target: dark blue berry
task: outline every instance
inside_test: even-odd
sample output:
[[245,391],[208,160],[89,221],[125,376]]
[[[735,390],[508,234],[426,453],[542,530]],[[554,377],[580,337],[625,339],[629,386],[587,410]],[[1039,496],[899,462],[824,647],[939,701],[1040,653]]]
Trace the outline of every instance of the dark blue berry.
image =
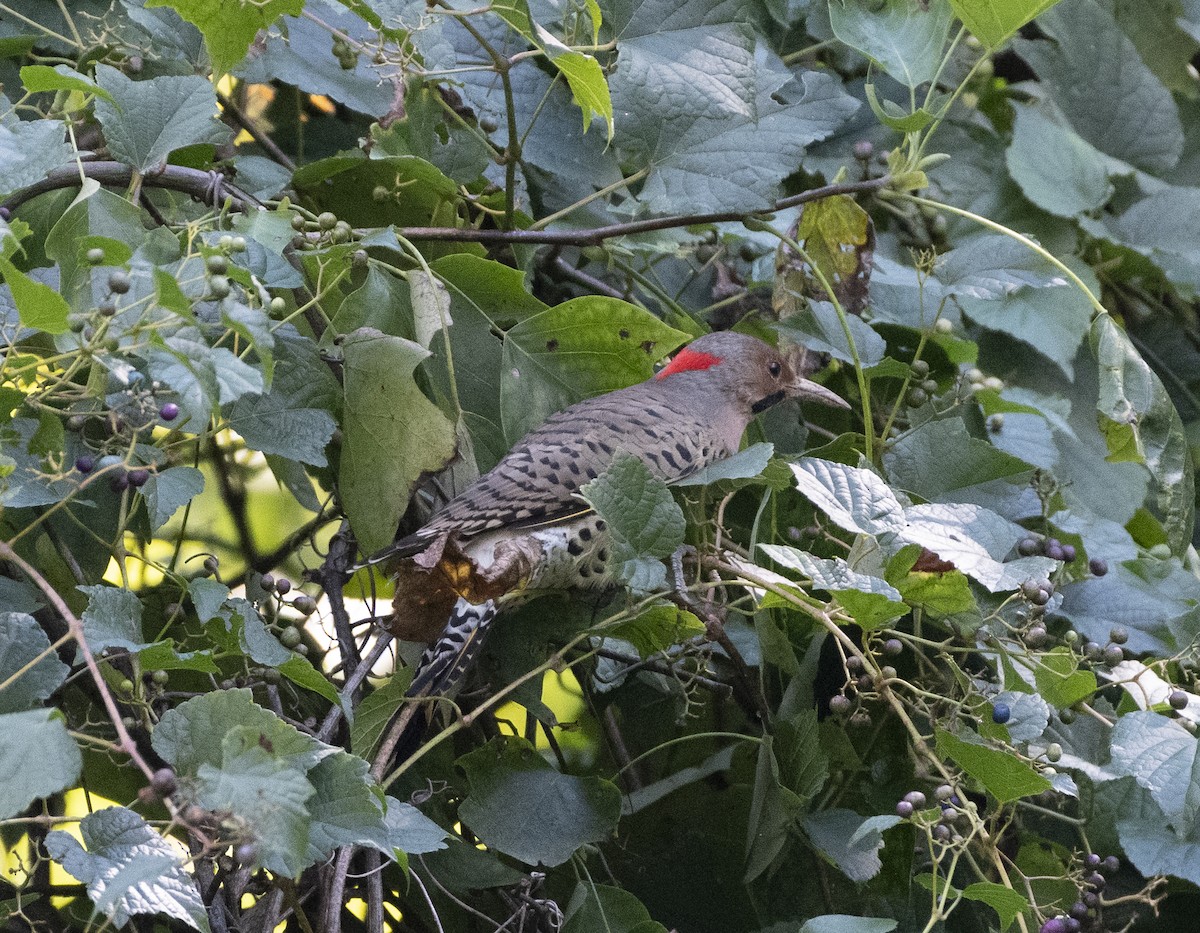
[[1107,561],[1100,558],[1093,558],[1089,563],[1089,568],[1093,576],[1101,577],[1107,574],[1109,569]]
[[993,705],[992,714],[992,718],[994,723],[1002,725],[1008,722],[1011,717],[1011,709],[1007,703],[997,703]]

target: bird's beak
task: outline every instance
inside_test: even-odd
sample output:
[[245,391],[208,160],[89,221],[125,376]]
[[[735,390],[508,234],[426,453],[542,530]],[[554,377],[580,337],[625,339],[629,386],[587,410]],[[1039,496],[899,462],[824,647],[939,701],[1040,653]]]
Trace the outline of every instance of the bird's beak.
[[851,405],[833,391],[813,381],[801,378],[794,385],[792,396],[802,401],[813,401],[834,407],[845,409],[850,409]]

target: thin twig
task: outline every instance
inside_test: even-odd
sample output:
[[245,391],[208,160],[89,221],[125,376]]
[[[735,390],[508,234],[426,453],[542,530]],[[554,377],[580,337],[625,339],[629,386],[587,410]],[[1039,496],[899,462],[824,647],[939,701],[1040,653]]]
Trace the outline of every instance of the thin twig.
[[341,691],[341,704],[330,709],[316,737],[323,742],[328,742],[343,713],[343,707],[365,679],[392,642],[393,636],[389,633],[382,633],[378,637],[369,654],[362,661],[351,676],[347,678]]
[[321,928],[324,933],[341,933],[341,918],[345,893],[345,885],[355,847],[351,845],[339,848],[330,869],[330,877],[326,890],[324,908],[324,920]]
[[[179,191],[219,208],[227,197],[242,210],[264,207],[260,201],[231,184],[219,173],[172,165],[167,165],[157,169],[149,170],[141,176],[143,185]],[[11,211],[35,197],[47,192],[64,188],[80,187],[81,175],[108,187],[127,188],[132,182],[135,173],[133,167],[114,161],[93,161],[77,163],[52,170],[44,179],[13,194],[3,205]]]

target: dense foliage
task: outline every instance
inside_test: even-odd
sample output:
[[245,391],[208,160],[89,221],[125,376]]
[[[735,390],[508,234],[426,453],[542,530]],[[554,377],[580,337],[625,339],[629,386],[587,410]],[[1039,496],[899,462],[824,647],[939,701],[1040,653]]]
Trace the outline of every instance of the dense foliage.
[[[1176,0],[495,0],[489,5],[429,0],[0,0],[0,839],[6,856],[0,903],[9,930],[342,930],[785,931],[1194,929],[1200,871],[1199,581],[1191,451],[1200,423],[1196,298],[1200,287],[1200,12]],[[743,453],[670,490],[624,459],[589,489],[621,548],[623,588],[606,601],[550,593],[501,617],[474,679],[421,751],[391,768],[375,755],[421,650],[386,635],[390,581],[357,562],[423,520],[555,409],[640,380],[693,335],[732,326],[807,349],[808,370],[852,404],[849,412],[785,403],[753,424]],[[670,593],[672,554],[687,585]]]

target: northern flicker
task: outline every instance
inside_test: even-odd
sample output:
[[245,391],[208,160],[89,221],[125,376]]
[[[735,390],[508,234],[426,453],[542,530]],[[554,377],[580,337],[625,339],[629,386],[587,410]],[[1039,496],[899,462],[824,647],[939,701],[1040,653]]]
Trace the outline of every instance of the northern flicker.
[[423,527],[371,558],[370,563],[397,561],[392,632],[405,640],[429,642],[409,688],[408,697],[451,696],[478,652],[501,599],[538,589],[593,589],[611,584],[604,524],[576,494],[582,486],[599,476],[622,451],[638,457],[656,477],[670,483],[737,452],[744,431],[754,417],[788,397],[848,407],[837,394],[798,375],[787,355],[757,338],[729,331],[702,336],[680,351],[671,363],[645,382],[575,404],[556,414],[520,441],[497,465],[451,501]]

